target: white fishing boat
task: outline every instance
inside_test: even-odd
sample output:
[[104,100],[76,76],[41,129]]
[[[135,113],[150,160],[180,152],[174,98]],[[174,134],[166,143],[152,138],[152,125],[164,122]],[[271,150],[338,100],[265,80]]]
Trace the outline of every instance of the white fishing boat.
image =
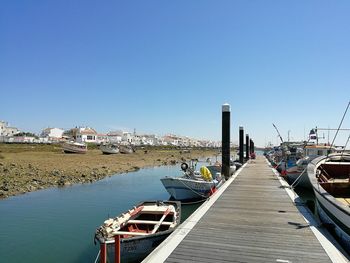
[[[185,162],[180,166],[184,173],[182,177],[167,177],[160,179],[165,188],[172,198],[176,200],[182,200],[203,199],[207,198],[211,195],[222,185],[224,181],[221,177],[221,167],[215,166],[201,167],[200,173],[196,172],[194,166],[189,167]],[[211,170],[214,174],[214,178],[213,176]]]
[[62,148],[65,153],[74,153],[85,154],[87,152],[87,148],[86,144],[82,143],[75,142],[71,141],[67,142],[65,142],[62,144]]
[[180,223],[181,215],[181,203],[174,201],[147,201],[140,204],[128,211],[116,217],[107,220],[95,231],[95,238],[100,244],[101,248],[99,254],[99,258],[104,259],[99,262],[114,262],[115,254],[115,236],[120,235],[120,256],[121,262],[140,262],[144,258],[168,236],[173,232]]
[[307,174],[311,183],[316,199],[316,205],[319,217],[323,223],[330,228],[338,238],[345,249],[350,253],[350,176],[350,155],[343,153],[336,153],[326,156],[322,156],[315,159],[308,164],[307,169]]
[[100,146],[100,150],[101,150],[103,154],[115,154],[119,153],[119,146],[117,144],[109,143],[107,144],[101,144]]

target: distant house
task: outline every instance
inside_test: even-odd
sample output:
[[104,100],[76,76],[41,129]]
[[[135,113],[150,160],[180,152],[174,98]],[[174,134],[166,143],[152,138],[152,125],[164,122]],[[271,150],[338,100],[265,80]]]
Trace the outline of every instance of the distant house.
[[3,121],[0,121],[0,136],[4,136],[9,137],[19,133],[20,132],[18,128],[14,127],[10,127],[7,122]]
[[135,140],[134,136],[129,132],[123,132],[122,137],[122,141],[127,142],[131,144],[134,144]]
[[58,140],[62,138],[64,131],[63,129],[57,128],[45,128],[41,133],[40,137],[44,138],[48,138],[50,140]]
[[79,142],[95,143],[99,142],[97,140],[97,132],[93,129],[89,127],[85,127],[81,128],[78,128],[78,130],[76,133],[76,141]]

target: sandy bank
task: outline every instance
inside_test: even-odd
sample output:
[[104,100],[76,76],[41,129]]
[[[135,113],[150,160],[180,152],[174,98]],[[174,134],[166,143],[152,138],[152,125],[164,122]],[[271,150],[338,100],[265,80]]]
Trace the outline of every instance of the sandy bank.
[[59,146],[47,145],[20,145],[0,144],[0,198],[4,198],[15,195],[55,186],[60,187],[76,183],[90,183],[101,179],[107,176],[119,173],[134,171],[144,167],[174,164],[193,158],[204,158],[216,154],[218,150],[193,150],[189,153],[183,153],[182,151],[174,149],[147,149],[147,153],[143,150],[138,150],[136,153],[127,155],[122,154],[110,155],[103,155],[99,149],[89,150],[87,154],[80,155],[76,154],[64,154]]

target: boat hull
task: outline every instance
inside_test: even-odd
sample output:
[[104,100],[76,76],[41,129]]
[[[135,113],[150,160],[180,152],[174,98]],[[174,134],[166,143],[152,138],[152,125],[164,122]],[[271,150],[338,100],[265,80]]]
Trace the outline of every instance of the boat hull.
[[87,152],[87,148],[78,147],[74,145],[68,144],[63,144],[62,147],[64,153],[68,153],[81,154],[85,154]]
[[[156,234],[152,236],[134,238],[130,238],[125,240],[121,240],[120,248],[121,262],[140,262],[147,256],[163,241],[173,232],[173,230],[162,233]],[[107,262],[114,262],[115,252],[115,244],[110,242],[107,246],[107,255],[109,260],[111,260]]]
[[307,167],[307,174],[312,187],[315,194],[317,211],[322,222],[326,224],[332,231],[338,239],[347,252],[350,252],[350,210],[348,205],[345,205],[339,201],[329,193],[318,183],[317,178],[315,174],[318,166],[328,158],[326,156],[322,156],[313,160]]
[[161,179],[161,181],[168,192],[173,199],[178,200],[202,199],[209,197],[213,190],[218,187],[213,181],[209,182],[205,181],[199,181],[190,179],[182,178],[170,177],[166,177]]
[[107,155],[111,154],[115,154],[119,153],[119,148],[112,148],[108,146],[104,145],[102,145],[101,144],[100,149],[102,152],[102,153]]
[[119,148],[119,152],[122,154],[130,154],[134,152],[134,149],[130,146],[120,145]]
[[338,225],[343,224],[335,217],[342,213],[333,209],[330,209],[333,211],[328,211],[322,204],[321,206],[321,202],[317,199],[316,204],[317,212],[322,222],[326,224],[331,231],[335,234],[338,240],[341,244],[346,250],[348,253],[350,250],[350,235],[344,230],[348,230],[350,229],[344,226],[344,225],[341,227]]

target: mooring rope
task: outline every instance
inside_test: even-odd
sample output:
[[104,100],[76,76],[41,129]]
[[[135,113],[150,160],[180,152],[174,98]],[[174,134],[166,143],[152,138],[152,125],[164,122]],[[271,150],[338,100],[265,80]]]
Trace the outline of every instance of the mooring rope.
[[100,252],[100,249],[94,262],[94,263],[98,263],[99,258],[101,250]]
[[302,172],[292,184],[290,187],[293,189],[299,184],[300,180],[299,180],[302,176],[306,170],[307,169],[307,165],[304,170]]

